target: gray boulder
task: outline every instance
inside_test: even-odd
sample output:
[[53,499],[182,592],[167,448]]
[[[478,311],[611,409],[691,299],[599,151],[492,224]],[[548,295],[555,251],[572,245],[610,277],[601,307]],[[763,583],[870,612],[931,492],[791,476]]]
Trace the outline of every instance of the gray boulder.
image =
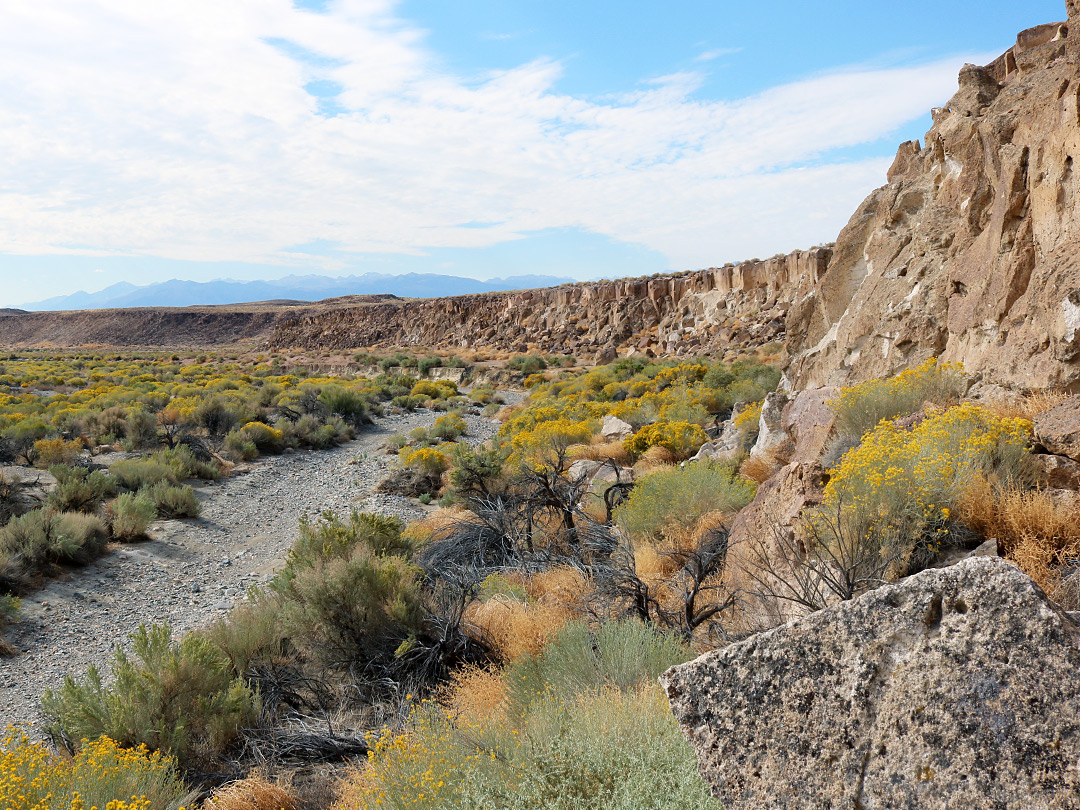
[[949,568],[930,570],[670,669],[661,677],[674,713],[697,752],[703,776],[728,810],[885,810],[929,810],[933,808],[1056,810],[1080,808],[1080,628],[1016,567],[995,557],[974,557]]

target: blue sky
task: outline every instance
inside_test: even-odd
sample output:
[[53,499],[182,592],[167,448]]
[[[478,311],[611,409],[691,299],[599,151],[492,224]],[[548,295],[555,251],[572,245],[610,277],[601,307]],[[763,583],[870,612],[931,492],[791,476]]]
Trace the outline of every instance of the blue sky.
[[700,267],[831,241],[864,195],[881,182],[898,142],[924,135],[930,107],[947,101],[963,61],[987,61],[1006,49],[1022,28],[1065,17],[1062,0],[1016,2],[782,3],[457,0],[453,3],[412,0],[195,0],[172,5],[121,0],[15,1],[0,8],[0,264],[0,306],[126,281],[142,284],[169,279],[273,278],[295,273],[439,272],[483,278],[529,273],[596,278]]

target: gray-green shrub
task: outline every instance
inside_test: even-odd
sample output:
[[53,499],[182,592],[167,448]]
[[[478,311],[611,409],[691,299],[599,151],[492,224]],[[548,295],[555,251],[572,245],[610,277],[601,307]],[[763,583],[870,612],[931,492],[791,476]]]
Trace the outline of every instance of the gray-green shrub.
[[635,541],[657,541],[665,529],[673,527],[690,528],[702,517],[711,512],[735,512],[747,505],[754,497],[756,485],[726,465],[699,461],[649,474],[637,482],[625,504],[617,509],[614,516],[617,524]]
[[157,510],[151,497],[143,493],[123,493],[108,504],[107,511],[113,537],[121,541],[130,541],[144,538],[149,524],[157,517]]
[[46,500],[46,504],[60,511],[75,511],[89,513],[94,513],[105,500],[114,496],[117,490],[117,480],[101,470],[92,471],[85,467],[73,467],[62,465],[52,465],[49,472],[56,478],[57,484]]
[[169,625],[142,626],[131,637],[133,656],[117,648],[110,666],[112,683],[107,687],[98,668],[91,666],[79,681],[68,675],[58,691],[46,690],[41,703],[48,720],[47,731],[56,743],[74,752],[82,739],[95,739],[104,734],[127,747],[141,745],[175,756],[181,767],[205,766],[221,755],[258,714],[258,696],[241,679],[234,677],[230,660],[205,637],[190,633],[174,643]]
[[173,485],[162,482],[140,491],[153,501],[158,516],[165,518],[188,518],[197,517],[201,512],[201,505],[192,488],[187,485]]

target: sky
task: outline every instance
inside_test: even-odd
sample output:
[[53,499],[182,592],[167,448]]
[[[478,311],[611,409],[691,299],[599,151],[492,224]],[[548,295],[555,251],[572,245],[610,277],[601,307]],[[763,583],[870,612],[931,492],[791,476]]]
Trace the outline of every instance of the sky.
[[0,307],[125,282],[278,278],[286,275],[430,272],[486,278],[538,273],[587,279],[706,267],[831,242],[865,195],[882,183],[899,142],[924,137],[931,107],[947,102],[963,62],[987,63],[1011,45],[1020,29],[1065,17],[1063,0],[909,0],[903,3],[775,0],[771,4],[712,0],[219,0],[5,0],[0,6]]

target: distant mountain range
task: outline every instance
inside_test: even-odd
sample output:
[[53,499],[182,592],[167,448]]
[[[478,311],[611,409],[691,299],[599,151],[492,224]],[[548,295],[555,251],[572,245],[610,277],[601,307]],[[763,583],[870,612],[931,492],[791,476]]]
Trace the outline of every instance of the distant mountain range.
[[234,304],[278,300],[312,301],[348,295],[392,294],[406,298],[425,298],[554,286],[574,281],[569,278],[529,275],[483,281],[469,278],[435,274],[411,274],[397,275],[368,273],[363,275],[337,278],[312,275],[286,277],[278,280],[244,282],[227,280],[204,282],[173,280],[142,286],[122,282],[95,293],[80,292],[21,305],[22,309],[33,311],[72,310],[142,307],[173,307]]

